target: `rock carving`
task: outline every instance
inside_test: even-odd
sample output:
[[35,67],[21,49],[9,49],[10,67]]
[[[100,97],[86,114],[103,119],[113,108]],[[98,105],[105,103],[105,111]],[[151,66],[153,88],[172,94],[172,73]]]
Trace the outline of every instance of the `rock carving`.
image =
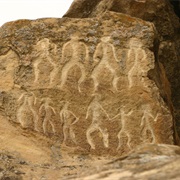
[[147,134],[149,131],[152,139],[151,143],[155,143],[156,142],[156,138],[154,134],[154,129],[153,131],[152,123],[150,123],[154,121],[155,123],[157,120],[158,115],[159,117],[159,113],[157,113],[156,117],[154,117],[150,108],[149,105],[143,105],[142,110],[143,108],[143,115],[142,117],[140,126],[142,127],[142,135],[145,140],[147,136]]
[[[88,62],[88,54],[89,54],[87,46],[86,47],[85,43],[79,41],[79,37],[76,35],[72,35],[71,40],[64,44],[62,50],[62,55],[61,64],[65,64],[64,65],[62,69],[61,76],[61,81],[60,88],[62,89],[64,85],[66,82],[68,74],[69,71],[72,67],[77,66],[80,68],[81,72],[81,76],[79,80],[78,81],[78,89],[80,93],[81,91],[80,86],[83,81],[85,80],[86,76],[86,74],[84,64],[87,60]],[[70,56],[68,60],[67,59],[68,56],[70,52],[68,51],[69,47],[72,54]]]
[[101,42],[97,45],[94,55],[93,60],[94,58],[94,62],[98,63],[94,69],[92,73],[91,78],[93,79],[94,83],[94,92],[97,91],[98,86],[99,84],[98,80],[99,72],[103,69],[101,68],[106,68],[110,71],[113,76],[113,79],[112,84],[114,89],[117,90],[117,83],[119,78],[117,74],[115,66],[116,68],[118,64],[118,58],[117,58],[114,46],[108,41],[110,41],[110,37],[108,36],[106,36],[101,38]]
[[[19,98],[17,101],[19,102],[17,103],[21,103],[21,104],[17,111],[17,120],[21,125],[24,128],[30,128],[34,127],[35,130],[37,130],[36,124],[38,120],[38,115],[34,107],[34,106],[36,103],[36,98],[34,94],[35,93],[29,92],[25,93],[23,93]],[[23,100],[23,104],[22,102]]]
[[127,113],[125,109],[127,108],[124,106],[123,107],[122,106],[120,110],[121,118],[121,128],[118,134],[118,138],[119,142],[117,149],[117,150],[120,149],[123,144],[121,140],[121,139],[123,136],[124,134],[127,138],[127,145],[129,148],[130,149],[131,149],[131,145],[130,144],[131,140],[131,136],[127,128],[128,124],[129,117],[133,112],[133,110],[132,110],[128,112]]
[[46,97],[47,98],[42,98],[41,101],[42,103],[39,109],[39,113],[42,114],[44,114],[42,124],[44,134],[47,134],[48,132],[48,125],[50,125],[54,134],[56,133],[55,129],[55,125],[53,123],[53,116],[57,114],[56,113],[55,109],[49,104],[53,102],[52,101],[50,98]]
[[69,105],[70,103],[66,101],[67,102],[62,101],[63,105],[62,109],[60,111],[60,118],[62,123],[63,129],[63,136],[64,134],[63,144],[67,144],[66,143],[69,137],[75,144],[77,144],[75,134],[73,129],[73,125],[77,123],[79,120],[79,119],[73,112],[69,110]]
[[130,38],[129,44],[130,50],[128,52],[128,60],[131,62],[128,64],[133,64],[128,72],[128,76],[127,74],[129,84],[129,88],[130,88],[135,85],[136,85],[136,83],[142,82],[143,84],[143,79],[145,75],[144,72],[145,72],[143,68],[142,67],[143,61],[145,61],[147,57],[145,50],[142,49],[142,44],[138,39],[134,38],[132,38],[131,40]]
[[96,95],[98,94],[94,95],[93,99],[89,105],[87,111],[86,115],[86,119],[91,115],[92,119],[92,123],[91,124],[88,128],[86,134],[87,140],[92,149],[95,149],[95,145],[91,136],[92,133],[96,131],[99,131],[102,135],[103,139],[104,147],[108,148],[109,146],[109,138],[108,140],[109,135],[107,129],[102,127],[103,123],[103,120],[101,115],[104,114],[105,114],[108,120],[110,120],[109,116],[105,110],[99,102],[100,98],[100,95]]
[[52,55],[52,53],[50,53],[50,47],[51,49],[50,45],[51,45],[49,41],[50,40],[46,38],[42,40],[37,43],[37,47],[40,47],[40,49],[38,53],[36,59],[35,57],[35,62],[33,63],[35,78],[34,83],[37,83],[39,80],[39,74],[41,73],[39,69],[40,64],[46,59],[53,67],[53,69],[50,74],[50,84],[51,86],[55,77],[58,72],[59,67],[58,66],[54,61],[53,58],[53,54],[56,54],[57,48],[54,44],[53,51],[54,51]]

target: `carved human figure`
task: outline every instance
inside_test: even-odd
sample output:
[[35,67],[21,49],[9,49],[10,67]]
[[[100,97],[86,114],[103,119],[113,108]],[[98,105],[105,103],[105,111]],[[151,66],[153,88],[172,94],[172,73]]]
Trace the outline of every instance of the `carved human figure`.
[[70,103],[66,101],[67,102],[62,101],[63,105],[62,109],[60,111],[60,118],[62,123],[63,129],[63,137],[64,135],[63,144],[65,144],[65,146],[68,139],[69,138],[76,144],[77,144],[75,134],[73,129],[73,125],[77,123],[79,119],[73,112],[69,110],[69,105]]
[[108,148],[109,146],[109,135],[107,130],[108,129],[103,127],[103,119],[102,115],[106,115],[107,119],[110,120],[109,116],[105,110],[99,102],[100,98],[100,95],[96,94],[95,94],[92,101],[91,102],[88,107],[86,115],[86,119],[88,119],[89,115],[92,119],[92,122],[90,126],[88,128],[86,132],[87,141],[91,147],[91,149],[95,149],[95,145],[91,136],[92,133],[96,131],[98,131],[102,134],[104,147]]
[[141,120],[141,124],[140,125],[142,129],[142,134],[144,139],[145,138],[147,137],[147,133],[150,132],[151,138],[152,138],[151,143],[156,143],[156,139],[152,125],[153,120],[155,122],[156,122],[158,117],[161,114],[157,113],[156,118],[153,114],[151,109],[149,105],[143,105],[142,107],[143,115]]
[[110,71],[113,76],[113,78],[112,85],[115,90],[117,90],[117,83],[119,78],[117,74],[117,67],[119,66],[118,63],[118,58],[117,58],[114,46],[108,41],[110,41],[110,37],[108,36],[106,36],[101,38],[101,42],[97,45],[93,58],[94,62],[97,63],[97,64],[92,72],[91,78],[93,79],[94,83],[94,92],[97,90],[99,83],[98,77],[100,76],[99,73],[100,71],[101,73],[102,69],[106,68]]
[[118,134],[118,138],[119,142],[117,149],[117,150],[120,149],[123,144],[121,140],[122,137],[124,137],[124,134],[127,138],[127,145],[129,148],[130,149],[131,149],[131,145],[130,144],[131,140],[131,136],[127,128],[128,124],[129,120],[128,122],[129,117],[133,112],[133,110],[131,110],[127,112],[125,111],[127,111],[125,106],[123,106],[123,108],[122,106],[120,110],[121,120],[121,128]]
[[62,55],[61,64],[64,64],[61,74],[61,79],[60,88],[62,89],[66,82],[67,81],[68,73],[72,67],[76,66],[80,68],[81,74],[81,76],[78,81],[78,89],[80,93],[81,91],[80,86],[83,81],[85,80],[86,76],[86,74],[84,64],[87,60],[88,61],[89,52],[87,47],[85,44],[85,43],[79,41],[79,38],[77,34],[73,34],[75,35],[72,35],[71,40],[64,44],[62,50]]
[[36,126],[38,119],[38,114],[36,110],[35,111],[36,98],[34,94],[35,93],[30,92],[26,92],[21,95],[17,101],[19,104],[20,102],[20,106],[17,111],[17,120],[21,125],[24,128],[31,128],[37,131],[37,127]]
[[39,67],[41,63],[45,60],[46,60],[52,65],[53,69],[50,73],[50,85],[52,85],[54,79],[58,72],[59,65],[58,67],[58,65],[55,61],[53,56],[55,56],[57,51],[57,47],[49,42],[49,39],[45,38],[37,43],[36,49],[38,49],[39,50],[37,54],[33,64],[35,77],[34,83],[37,83],[39,80],[39,74],[41,73]]
[[142,67],[144,67],[144,64],[148,64],[147,58],[147,54],[146,54],[145,50],[142,49],[143,45],[141,41],[139,39],[135,38],[131,38],[129,42],[129,48],[127,60],[128,66],[130,66],[130,69],[128,69],[128,73],[127,73],[129,85],[129,89],[130,88],[135,85],[142,81],[143,84],[143,79],[145,75],[146,70]]
[[50,124],[53,133],[55,134],[56,133],[55,129],[55,125],[53,123],[53,119],[56,114],[56,112],[54,108],[50,105],[52,102],[52,100],[50,98],[46,97],[47,98],[42,98],[41,101],[42,103],[39,109],[39,114],[43,114],[43,118],[42,123],[43,133],[46,134],[48,133],[48,127]]

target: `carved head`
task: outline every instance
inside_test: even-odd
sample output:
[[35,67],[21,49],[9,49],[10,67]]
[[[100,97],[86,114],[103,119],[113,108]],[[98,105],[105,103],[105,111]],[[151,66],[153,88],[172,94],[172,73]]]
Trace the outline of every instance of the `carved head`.
[[129,47],[132,48],[142,48],[143,45],[141,40],[136,38],[131,38],[129,41]]
[[104,42],[109,42],[111,38],[110,36],[105,36],[101,38],[101,41]]
[[43,49],[48,49],[49,47],[49,43],[50,45],[49,40],[50,39],[45,38],[41,40],[37,43],[37,46],[39,46]]
[[71,40],[72,40],[76,41],[80,39],[80,33],[77,32],[71,35]]
[[53,103],[52,99],[48,97],[44,97],[46,98],[42,98],[41,101],[42,103],[47,104]]
[[63,109],[67,109],[68,107],[71,103],[68,101],[60,101],[60,105],[61,103],[63,105]]
[[97,93],[93,93],[92,96],[94,101],[98,101],[101,100],[101,95]]

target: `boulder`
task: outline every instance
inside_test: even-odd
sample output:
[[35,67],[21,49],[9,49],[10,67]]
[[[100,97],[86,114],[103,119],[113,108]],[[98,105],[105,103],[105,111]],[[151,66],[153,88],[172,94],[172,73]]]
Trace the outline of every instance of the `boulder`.
[[[153,23],[157,31],[159,37],[155,51],[157,51],[157,55],[160,63],[164,66],[165,72],[169,81],[171,85],[171,96],[174,108],[174,116],[176,123],[179,136],[180,134],[180,113],[179,109],[180,105],[180,96],[179,92],[180,86],[179,78],[180,74],[179,67],[180,69],[180,23],[179,19],[180,15],[179,16],[180,8],[180,1],[169,0],[107,0],[103,0],[99,1],[93,0],[75,0],[67,12],[63,17],[78,18],[89,18],[98,17],[107,11],[111,11],[119,13],[127,14],[133,17],[136,17]],[[96,5],[92,3],[96,1]]]
[[159,143],[172,144],[176,143],[170,88],[163,65],[159,62],[157,50],[158,33],[152,23],[120,13],[108,11],[101,16],[87,19],[66,18],[58,19],[41,19],[34,21],[24,20],[7,23],[0,30],[0,62],[1,66],[0,73],[2,77],[0,81],[1,93],[1,105],[2,113],[13,123],[17,124],[24,129],[41,134],[49,138],[54,138],[54,141],[58,141],[60,145],[76,149],[77,153],[84,152],[99,155],[122,155],[127,153],[139,145],[146,143],[151,143],[155,144]]

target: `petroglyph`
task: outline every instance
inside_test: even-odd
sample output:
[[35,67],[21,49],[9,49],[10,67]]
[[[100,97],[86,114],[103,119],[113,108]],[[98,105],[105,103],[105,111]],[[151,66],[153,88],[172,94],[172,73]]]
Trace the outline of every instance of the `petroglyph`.
[[108,148],[109,146],[109,136],[108,132],[106,128],[102,127],[103,123],[102,114],[105,114],[108,120],[110,120],[109,116],[105,110],[99,102],[100,98],[100,95],[95,94],[92,101],[91,102],[88,107],[86,115],[86,119],[88,119],[89,115],[92,119],[92,123],[91,124],[88,128],[86,132],[87,141],[91,147],[91,149],[95,149],[95,145],[91,136],[92,133],[96,131],[99,131],[102,135],[103,139],[104,147]]
[[108,41],[110,41],[110,37],[108,35],[107,37],[103,37],[102,36],[101,41],[97,46],[94,55],[93,60],[94,58],[94,62],[98,63],[94,69],[92,73],[91,78],[93,79],[94,83],[94,91],[98,91],[97,90],[99,83],[98,79],[99,75],[99,73],[103,68],[107,68],[111,73],[113,76],[112,85],[115,90],[117,90],[117,83],[119,78],[116,71],[118,64],[118,58],[117,58],[114,46]]
[[141,81],[143,85],[143,79],[145,76],[145,71],[142,66],[146,60],[147,58],[146,52],[142,48],[143,45],[141,41],[135,38],[131,38],[129,42],[129,46],[130,48],[128,52],[128,59],[129,65],[131,65],[132,66],[128,72],[128,76],[129,88],[130,88],[135,85],[139,83]]
[[73,129],[73,125],[75,125],[79,120],[79,119],[73,112],[69,110],[69,107],[70,103],[66,101],[67,102],[62,101],[63,105],[62,109],[60,111],[60,118],[62,123],[63,129],[63,136],[64,134],[63,144],[67,144],[66,143],[69,137],[75,144],[77,144],[75,134]]
[[[20,21],[7,25],[3,26],[4,30],[0,31],[1,40],[0,57],[0,89],[1,93],[0,102],[0,113],[7,116],[10,121],[17,123],[21,128],[28,128],[19,133],[27,133],[29,138],[32,134],[39,140],[43,140],[46,144],[58,147],[62,145],[62,149],[66,149],[71,152],[84,154],[88,153],[99,155],[124,155],[137,146],[143,143],[165,143],[173,144],[173,120],[171,109],[170,94],[170,90],[163,66],[158,63],[158,59],[154,58],[156,48],[153,43],[157,41],[157,35],[151,23],[111,11],[107,11],[102,16],[98,17],[81,19],[73,18],[54,19],[48,18],[35,21]],[[148,106],[141,106],[145,104]]]
[[129,117],[133,112],[133,110],[132,110],[128,112],[127,113],[125,109],[127,108],[124,105],[123,108],[122,106],[120,110],[121,120],[121,130],[119,132],[117,138],[118,136],[119,143],[117,149],[117,150],[120,149],[123,144],[123,142],[121,140],[122,136],[123,138],[125,134],[125,137],[127,137],[127,145],[129,148],[130,149],[131,149],[131,145],[130,143],[132,138],[127,128],[128,124]]
[[50,98],[46,97],[47,98],[43,98],[41,99],[42,103],[39,109],[39,113],[42,114],[43,114],[42,112],[44,111],[44,115],[42,125],[43,129],[43,133],[46,134],[48,133],[48,127],[50,124],[53,133],[55,134],[56,133],[55,129],[55,125],[53,123],[53,116],[56,115],[56,112],[54,108],[50,105],[52,102],[52,100]]
[[[58,64],[54,62],[53,56],[55,56],[57,51],[57,48],[55,44],[51,44],[49,41],[49,39],[45,38],[37,43],[36,48],[38,51],[37,55],[36,56],[35,60],[33,64],[34,70],[35,80],[34,78],[34,83],[36,83],[40,80],[39,77],[40,72],[41,74],[39,67],[41,63],[45,60],[46,60],[53,66],[53,70],[50,73],[50,85],[52,85],[54,79],[58,72],[59,68]],[[50,53],[51,46],[53,46],[53,50],[51,50],[52,52]]]
[[144,137],[146,141],[147,135],[147,134],[149,131],[152,139],[151,143],[156,143],[156,138],[154,134],[153,128],[151,124],[151,122],[154,122],[152,121],[156,122],[159,115],[159,113],[157,113],[156,117],[153,116],[152,111],[149,105],[143,105],[142,107],[143,113],[142,120],[141,118],[141,123],[140,125],[142,129],[142,135],[144,140]]
[[[67,81],[68,73],[72,67],[77,66],[79,67],[81,72],[81,76],[79,80],[78,81],[78,89],[80,93],[81,91],[80,86],[83,81],[85,80],[86,76],[86,74],[84,64],[87,60],[88,61],[89,56],[89,52],[87,47],[85,44],[85,43],[79,41],[79,37],[76,35],[72,35],[71,40],[64,44],[62,50],[62,55],[61,64],[65,63],[65,64],[62,69],[61,76],[61,81],[60,88],[62,89],[66,82]],[[68,57],[69,53],[68,49],[71,49],[71,53],[70,57]]]
[[17,101],[17,102],[21,104],[17,111],[17,120],[21,125],[24,128],[30,128],[34,127],[35,130],[37,130],[36,124],[37,124],[38,119],[38,115],[34,107],[34,106],[36,103],[36,99],[35,95],[31,92],[31,94],[29,91],[28,93],[24,93],[21,95]]

